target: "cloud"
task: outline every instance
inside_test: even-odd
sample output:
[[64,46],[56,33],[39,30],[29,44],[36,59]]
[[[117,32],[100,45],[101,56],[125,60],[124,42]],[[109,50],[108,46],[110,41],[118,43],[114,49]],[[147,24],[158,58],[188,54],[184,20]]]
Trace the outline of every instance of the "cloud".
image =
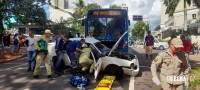
[[[126,4],[126,7],[127,5],[129,11],[129,15],[128,15],[131,22],[131,26],[132,26],[137,22],[133,21],[131,20],[133,20],[132,16],[135,15],[143,15],[144,18],[149,18],[150,20],[150,26],[153,31],[154,27],[160,24],[160,14],[161,4],[161,0],[84,0],[85,2],[90,3],[96,3],[103,7],[104,8],[108,8],[110,5],[114,4],[119,5]],[[69,2],[69,7],[70,9],[75,8],[74,2],[78,1],[76,0],[68,0]],[[47,9],[45,9],[48,14],[49,10]],[[144,19],[144,21],[148,21],[148,19]]]

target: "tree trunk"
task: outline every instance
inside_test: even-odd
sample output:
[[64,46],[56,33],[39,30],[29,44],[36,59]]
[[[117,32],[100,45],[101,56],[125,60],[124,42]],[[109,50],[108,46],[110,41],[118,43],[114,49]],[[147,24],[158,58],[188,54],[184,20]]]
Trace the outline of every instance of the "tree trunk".
[[0,15],[0,32],[4,31],[3,22],[3,17],[4,16]]
[[187,31],[187,5],[186,0],[184,0],[184,31]]

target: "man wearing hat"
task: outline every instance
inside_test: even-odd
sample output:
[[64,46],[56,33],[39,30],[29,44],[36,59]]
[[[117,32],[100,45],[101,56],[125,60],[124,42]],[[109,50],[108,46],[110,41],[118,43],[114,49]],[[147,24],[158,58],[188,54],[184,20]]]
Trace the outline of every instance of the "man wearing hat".
[[42,35],[39,39],[35,41],[34,45],[36,49],[37,53],[36,60],[36,66],[34,70],[34,78],[39,78],[38,72],[39,74],[39,70],[41,63],[43,60],[44,58],[46,68],[47,76],[47,78],[52,78],[51,73],[51,69],[50,60],[47,55],[48,53],[48,38],[50,37],[51,33],[51,31],[47,29],[46,31],[45,29],[44,35]]
[[[188,83],[187,83],[189,76],[190,72],[190,68],[188,62],[187,62],[185,54],[180,50],[183,46],[183,44],[182,40],[178,38],[175,38],[171,40],[170,44],[170,48],[168,50],[160,52],[157,56],[153,61],[151,66],[151,70],[153,78],[152,79],[155,84],[160,85],[160,83],[163,89],[164,90],[183,90],[184,86],[188,87]],[[160,81],[158,78],[157,73],[157,69],[160,68]]]

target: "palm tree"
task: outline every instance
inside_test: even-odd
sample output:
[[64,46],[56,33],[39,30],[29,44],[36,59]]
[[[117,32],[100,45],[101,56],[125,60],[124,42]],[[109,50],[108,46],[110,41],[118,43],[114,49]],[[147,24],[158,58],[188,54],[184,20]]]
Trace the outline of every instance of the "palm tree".
[[121,9],[122,7],[115,4],[111,5],[108,7],[111,8]]
[[[178,5],[178,3],[182,0],[164,0],[164,5],[167,6],[166,12],[165,13],[170,15],[168,16],[173,16],[174,12],[175,12],[176,8]],[[184,6],[183,4],[184,8],[184,31],[187,31],[187,3],[190,7],[191,3],[195,4],[197,8],[200,8],[200,0],[184,0]]]

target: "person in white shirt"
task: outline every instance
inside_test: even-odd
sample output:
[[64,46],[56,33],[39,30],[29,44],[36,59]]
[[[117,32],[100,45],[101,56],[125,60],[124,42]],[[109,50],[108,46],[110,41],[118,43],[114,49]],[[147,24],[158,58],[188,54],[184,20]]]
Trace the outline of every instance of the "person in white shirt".
[[36,39],[34,38],[34,34],[33,33],[29,33],[29,37],[27,37],[27,45],[28,45],[27,49],[28,63],[28,70],[26,71],[33,71],[35,67],[36,61],[35,59],[36,53],[34,45],[34,43]]

